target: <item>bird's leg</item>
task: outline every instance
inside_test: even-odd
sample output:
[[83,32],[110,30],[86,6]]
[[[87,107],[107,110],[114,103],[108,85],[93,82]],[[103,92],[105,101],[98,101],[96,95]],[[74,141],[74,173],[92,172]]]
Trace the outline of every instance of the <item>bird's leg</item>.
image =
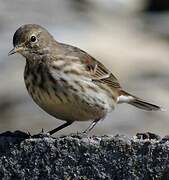
[[64,128],[72,124],[74,122],[67,122],[54,129],[48,132],[50,135],[51,135]]
[[98,122],[100,120],[94,120],[87,128],[88,129],[84,129],[86,130],[82,133],[88,134],[95,126]]

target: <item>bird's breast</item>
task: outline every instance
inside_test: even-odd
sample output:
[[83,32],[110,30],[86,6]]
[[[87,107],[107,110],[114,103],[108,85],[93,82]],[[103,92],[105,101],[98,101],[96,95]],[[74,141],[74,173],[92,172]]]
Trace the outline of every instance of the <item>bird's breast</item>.
[[66,73],[60,70],[55,70],[54,72],[42,70],[38,70],[38,68],[34,68],[31,73],[28,73],[28,68],[25,68],[25,82],[27,89],[29,93],[37,104],[48,113],[57,118],[68,121],[82,121],[93,120],[102,118],[110,111],[115,107],[115,103],[107,93],[100,88],[85,76],[81,76],[77,74]]

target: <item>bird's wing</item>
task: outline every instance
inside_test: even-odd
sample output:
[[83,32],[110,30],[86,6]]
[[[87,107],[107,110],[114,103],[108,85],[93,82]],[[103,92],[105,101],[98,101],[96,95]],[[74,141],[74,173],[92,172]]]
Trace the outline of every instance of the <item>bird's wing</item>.
[[105,68],[102,64],[99,63],[95,64],[94,69],[92,66],[90,69],[91,74],[93,82],[94,81],[96,81],[107,84],[108,85],[111,87],[120,88],[120,85],[117,79],[111,72],[106,69],[108,68]]
[[86,65],[86,70],[89,71],[90,74],[93,81],[102,83],[106,84],[110,87],[118,88],[122,88],[121,87],[118,80],[117,79],[105,66],[90,56],[88,56],[88,58],[83,60],[83,61]]

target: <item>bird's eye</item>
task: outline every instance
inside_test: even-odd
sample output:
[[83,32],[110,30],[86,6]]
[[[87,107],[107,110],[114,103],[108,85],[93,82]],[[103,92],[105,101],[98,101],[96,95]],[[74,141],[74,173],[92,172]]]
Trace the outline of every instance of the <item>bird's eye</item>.
[[31,36],[30,40],[32,41],[30,42],[36,42],[36,40],[37,40],[35,36],[33,36],[35,35]]

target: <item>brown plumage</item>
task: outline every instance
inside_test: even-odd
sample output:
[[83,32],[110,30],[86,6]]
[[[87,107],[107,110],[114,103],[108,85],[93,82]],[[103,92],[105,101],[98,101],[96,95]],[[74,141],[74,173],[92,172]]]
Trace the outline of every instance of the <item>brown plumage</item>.
[[123,90],[115,76],[102,64],[84,51],[76,47],[57,42],[49,33],[47,30],[40,26],[35,24],[28,24],[20,27],[14,34],[13,41],[14,49],[9,52],[10,55],[17,52],[23,55],[26,59],[26,64],[24,76],[26,86],[29,93],[37,104],[48,113],[55,117],[66,121],[66,123],[51,131],[48,133],[52,134],[61,129],[71,124],[75,121],[85,121],[92,120],[93,122],[84,132],[89,132],[94,127],[99,120],[104,118],[107,114],[115,108],[116,104],[127,103],[135,106],[141,109],[150,111],[155,110],[153,111],[162,110],[159,106],[148,103],[128,93]]

